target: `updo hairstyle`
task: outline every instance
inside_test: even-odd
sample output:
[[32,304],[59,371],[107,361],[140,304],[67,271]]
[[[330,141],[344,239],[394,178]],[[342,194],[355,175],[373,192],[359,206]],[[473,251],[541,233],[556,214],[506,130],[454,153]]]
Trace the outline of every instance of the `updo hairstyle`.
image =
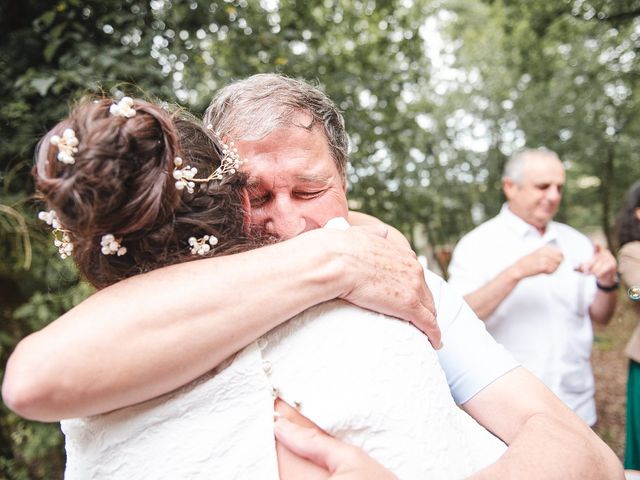
[[[243,191],[245,179],[242,174],[227,175],[222,180],[196,184],[193,193],[177,189],[173,175],[175,157],[182,157],[183,165],[198,168],[197,178],[205,178],[221,164],[222,152],[217,140],[195,119],[182,111],[170,112],[156,105],[140,100],[134,100],[135,115],[129,118],[114,115],[109,112],[113,99],[82,101],[69,115],[44,136],[36,149],[34,173],[36,189],[48,207],[56,212],[63,231],[67,232],[73,245],[73,258],[84,277],[97,288],[102,288],[127,277],[167,265],[202,258],[191,253],[189,238],[213,234],[219,241],[208,254],[236,253],[253,247],[257,243],[247,232],[244,224]],[[59,148],[50,142],[53,135],[61,136],[68,128],[73,129],[79,142],[73,164],[67,164],[57,159]],[[125,255],[106,255],[101,252],[101,238],[111,233],[127,250]]]

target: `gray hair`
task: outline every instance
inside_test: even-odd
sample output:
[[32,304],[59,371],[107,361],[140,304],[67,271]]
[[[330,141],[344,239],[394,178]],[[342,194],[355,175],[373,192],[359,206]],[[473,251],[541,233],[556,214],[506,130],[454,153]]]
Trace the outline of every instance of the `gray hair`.
[[[243,80],[237,81],[223,88],[216,93],[205,113],[204,121],[205,125],[211,125],[223,137],[227,136],[234,140],[260,140],[279,128],[295,126],[311,130],[316,124],[321,126],[328,143],[329,149],[341,176],[345,178],[348,153],[348,141],[343,116],[331,100],[319,89],[303,81],[275,74],[257,74]],[[296,114],[302,112],[309,114],[312,120],[310,124],[303,125],[296,121]]]
[[544,148],[538,148],[536,149],[527,149],[514,153],[507,161],[504,167],[503,179],[507,178],[513,181],[514,183],[519,184],[524,180],[524,169],[527,160],[536,157],[551,157],[560,161],[559,157],[554,151]]

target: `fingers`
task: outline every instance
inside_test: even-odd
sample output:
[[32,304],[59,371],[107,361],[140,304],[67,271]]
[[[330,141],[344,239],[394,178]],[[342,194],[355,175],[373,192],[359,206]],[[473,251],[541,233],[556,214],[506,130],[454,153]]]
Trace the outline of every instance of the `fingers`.
[[561,263],[564,258],[564,255],[560,249],[556,247],[552,246],[543,247],[543,253],[545,257],[552,262],[558,265]]
[[353,227],[345,232],[347,241],[342,244],[349,254],[342,257],[348,260],[346,267],[349,289],[340,297],[359,306],[410,322],[426,334],[434,348],[441,348],[441,333],[437,324],[435,308],[431,293],[425,281],[424,270],[416,258],[414,252],[407,246],[399,246],[394,242],[376,235],[375,225],[365,227]]
[[406,277],[397,287],[400,291],[395,295],[389,295],[387,300],[392,308],[400,308],[399,313],[389,313],[392,315],[403,319],[413,324],[427,336],[434,349],[442,348],[441,332],[437,322],[437,314],[432,294],[426,282],[423,268],[417,260],[408,262],[405,273]]
[[599,255],[597,259],[593,264],[591,268],[592,274],[596,276],[597,279],[605,283],[610,284],[615,283],[617,275],[617,267],[616,260],[610,252],[606,251]]
[[521,276],[522,278],[543,273],[549,274],[554,272],[559,266],[564,258],[564,256],[560,249],[550,245],[546,245],[535,250],[529,254],[521,258],[517,263],[521,272]]
[[302,427],[291,422],[284,418],[278,418],[275,423],[274,428],[276,439],[298,456],[305,458],[309,460],[332,473],[336,470],[342,459],[349,452],[350,447],[323,433],[319,430],[312,427]]
[[615,282],[617,265],[615,258],[609,250],[596,243],[595,246],[595,252],[592,258],[586,262],[583,263],[576,269],[580,272],[593,275],[599,280],[607,281],[607,283],[611,283]]
[[597,242],[594,242],[594,254],[597,254],[604,250],[604,248],[601,243]]
[[430,310],[423,306],[419,306],[415,310],[409,311],[398,317],[411,323],[424,333],[427,337],[433,348],[437,350],[443,347],[441,336],[441,331],[437,323],[436,315]]
[[437,322],[435,307],[432,295],[425,282],[424,288],[421,291],[420,301],[415,318],[415,320],[411,320],[411,322],[426,335],[433,348],[437,350],[442,348],[443,344],[441,338],[441,332]]

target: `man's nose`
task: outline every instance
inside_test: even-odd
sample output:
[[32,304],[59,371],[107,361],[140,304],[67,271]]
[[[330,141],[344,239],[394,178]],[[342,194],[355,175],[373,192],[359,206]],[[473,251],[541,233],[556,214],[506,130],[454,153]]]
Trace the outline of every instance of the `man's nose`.
[[294,237],[302,233],[306,230],[306,220],[301,216],[293,212],[282,214],[273,214],[265,225],[266,231],[270,234],[284,240]]
[[295,237],[306,230],[307,223],[303,214],[297,206],[286,197],[282,196],[273,201],[271,212],[265,224],[265,228],[269,234],[274,235],[282,239],[287,239]]
[[553,185],[552,184],[547,191],[547,198],[552,201],[556,202],[561,200],[562,195],[562,191],[557,186]]

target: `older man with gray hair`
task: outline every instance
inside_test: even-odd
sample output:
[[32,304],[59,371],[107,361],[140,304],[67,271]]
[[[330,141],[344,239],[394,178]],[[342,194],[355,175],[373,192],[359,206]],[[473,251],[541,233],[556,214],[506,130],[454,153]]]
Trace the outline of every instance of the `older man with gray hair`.
[[521,363],[535,374],[588,424],[593,425],[596,421],[594,380],[590,362],[593,334],[591,322],[607,324],[615,308],[617,284],[616,260],[609,251],[567,225],[552,221],[560,205],[565,178],[563,165],[555,153],[545,149],[519,151],[507,162],[502,182],[507,201],[498,215],[475,229],[462,238],[455,249],[449,270],[450,284],[462,294],[496,340],[504,345]]

